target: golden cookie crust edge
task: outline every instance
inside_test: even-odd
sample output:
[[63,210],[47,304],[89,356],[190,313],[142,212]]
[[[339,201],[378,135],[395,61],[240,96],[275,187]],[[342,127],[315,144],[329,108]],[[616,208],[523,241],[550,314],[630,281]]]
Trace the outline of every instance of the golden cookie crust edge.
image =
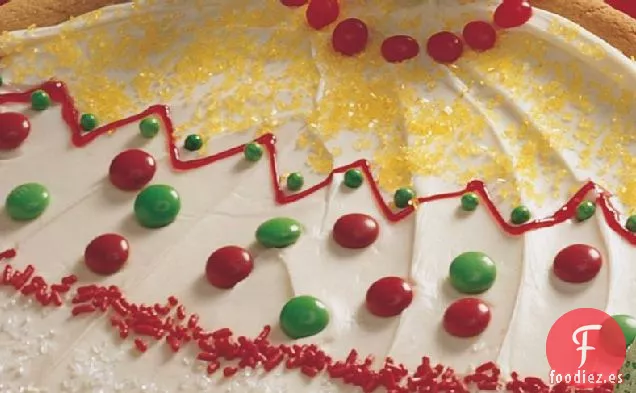
[[25,29],[31,26],[36,26],[40,27],[56,25],[67,20],[72,17],[80,15],[100,8],[109,5],[126,2],[126,0],[10,0],[9,2],[0,6],[0,32]]
[[636,57],[636,20],[606,4],[603,0],[529,0],[533,5],[544,10],[560,15],[573,21],[604,40],[623,52],[626,56]]

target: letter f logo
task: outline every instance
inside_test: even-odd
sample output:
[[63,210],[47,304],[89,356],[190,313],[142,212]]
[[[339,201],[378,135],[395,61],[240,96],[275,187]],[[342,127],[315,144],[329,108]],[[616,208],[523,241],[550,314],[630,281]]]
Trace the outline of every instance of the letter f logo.
[[[585,325],[587,326],[582,326],[575,330],[572,335],[572,340],[576,345],[580,345],[577,349],[577,351],[581,351],[581,362],[578,368],[583,367],[587,360],[587,352],[591,350],[595,350],[595,348],[591,346],[588,346],[588,332],[591,330],[599,330],[603,327],[600,325]],[[577,337],[581,332],[581,341],[579,341]]]

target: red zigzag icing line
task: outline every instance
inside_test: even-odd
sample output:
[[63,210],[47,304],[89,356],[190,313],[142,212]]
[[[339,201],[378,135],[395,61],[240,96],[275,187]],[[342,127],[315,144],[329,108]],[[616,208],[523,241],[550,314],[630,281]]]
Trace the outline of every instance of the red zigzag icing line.
[[[102,135],[129,124],[137,122],[151,115],[158,116],[164,123],[171,163],[174,168],[180,170],[192,170],[242,153],[245,144],[206,157],[185,161],[179,159],[179,151],[174,142],[175,133],[174,126],[169,114],[169,108],[164,105],[154,105],[140,113],[102,126],[88,133],[81,131],[79,123],[79,113],[65,84],[59,81],[48,81],[34,88],[21,92],[0,94],[0,104],[13,103],[29,103],[31,94],[38,89],[46,91],[54,102],[60,103],[62,118],[71,130],[72,143],[78,147],[85,146]],[[439,194],[418,198],[418,204],[426,203],[449,198],[458,198],[466,192],[474,192],[478,194],[494,219],[504,231],[512,235],[520,235],[533,230],[557,225],[575,217],[577,207],[589,192],[595,192],[597,202],[609,227],[631,244],[636,245],[636,234],[627,230],[620,222],[620,214],[611,201],[611,194],[592,181],[586,183],[559,209],[553,215],[520,225],[512,225],[502,215],[496,207],[484,183],[478,180],[473,180],[463,189],[454,192]],[[387,219],[396,222],[408,217],[416,209],[412,206],[395,212],[385,201],[377,183],[374,179],[368,161],[360,160],[334,169],[324,180],[301,192],[287,195],[279,184],[279,175],[276,158],[275,135],[267,134],[255,139],[267,148],[272,184],[276,202],[280,204],[292,203],[308,196],[332,183],[334,174],[343,173],[352,168],[358,168],[363,172],[379,208]]]

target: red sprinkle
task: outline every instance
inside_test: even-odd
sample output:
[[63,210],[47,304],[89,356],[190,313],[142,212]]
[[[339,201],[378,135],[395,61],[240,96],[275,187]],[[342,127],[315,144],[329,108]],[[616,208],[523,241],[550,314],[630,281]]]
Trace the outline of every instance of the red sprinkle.
[[134,340],[135,348],[136,346],[137,350],[143,353],[146,352],[146,351],[148,348],[147,344],[142,340],[138,338]]
[[234,375],[238,370],[238,368],[236,367],[225,367],[223,371],[224,376],[226,377],[230,377]]
[[37,301],[42,305],[45,306],[49,304],[50,298],[47,293],[45,289],[40,289],[36,294],[35,296]]
[[51,287],[52,290],[57,292],[64,293],[68,292],[70,290],[70,286],[65,284],[53,284]]
[[305,5],[309,0],[281,0],[281,3],[286,6],[293,7],[297,7]]
[[153,326],[141,324],[142,325],[134,325],[133,327],[133,331],[137,334],[141,335],[154,337],[159,333],[159,329]]
[[2,279],[2,283],[4,284],[8,284],[11,282],[13,269],[11,265],[6,265],[4,269],[3,270]]
[[188,328],[192,329],[196,327],[198,323],[199,319],[199,316],[196,314],[192,314],[189,319],[187,324]]
[[318,370],[317,369],[310,366],[302,366],[301,368],[301,372],[305,375],[312,378],[316,376],[318,374]]
[[53,291],[50,296],[51,301],[54,305],[58,307],[62,306],[63,302],[59,293],[55,291]]
[[178,352],[181,346],[181,343],[179,339],[173,336],[168,336],[166,340],[173,351],[174,352]]
[[208,362],[216,361],[218,359],[218,355],[214,354],[216,353],[208,352],[202,352],[197,355],[197,359],[200,360]]
[[33,293],[38,289],[37,286],[36,286],[32,284],[28,284],[24,286],[23,286],[21,290],[20,291],[23,295],[27,296]]
[[11,259],[15,257],[16,255],[16,250],[14,249],[10,249],[2,252],[0,252],[0,261],[7,259]]
[[70,286],[74,284],[78,281],[78,279],[76,275],[68,275],[70,276],[63,277],[61,281],[62,283],[62,284]]
[[186,318],[186,317],[185,307],[182,305],[179,306],[178,306],[176,314],[178,319],[182,320]]
[[123,304],[122,300],[121,299],[117,299],[111,303],[111,306],[119,315],[124,316],[128,315],[128,310]]
[[40,276],[34,276],[31,280],[31,284],[32,284],[39,288],[42,287],[46,287],[47,285],[47,284],[44,279]]
[[213,362],[208,364],[207,371],[208,374],[214,374],[220,367],[221,366],[219,361],[215,361]]
[[215,339],[222,339],[230,337],[234,334],[233,333],[229,328],[222,328],[212,333],[212,337]]
[[77,316],[81,314],[90,313],[96,311],[96,309],[93,305],[89,304],[84,304],[76,306],[72,309],[72,314],[73,316]]

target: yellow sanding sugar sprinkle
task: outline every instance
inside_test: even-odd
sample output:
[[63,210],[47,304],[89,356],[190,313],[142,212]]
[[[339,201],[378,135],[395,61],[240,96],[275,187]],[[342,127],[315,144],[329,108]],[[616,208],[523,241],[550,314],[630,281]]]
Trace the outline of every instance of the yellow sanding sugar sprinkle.
[[[578,169],[602,178],[628,204],[636,207],[635,161],[636,135],[628,119],[636,100],[633,93],[602,81],[619,81],[623,76],[599,67],[593,70],[606,78],[589,78],[589,68],[580,57],[594,59],[606,56],[603,50],[581,38],[579,33],[568,24],[553,22],[547,30],[581,52],[576,56],[553,46],[560,45],[521,31],[499,31],[497,47],[481,54],[467,50],[457,63],[447,67],[432,63],[423,52],[417,60],[399,64],[387,64],[380,56],[381,40],[373,33],[365,52],[350,59],[333,52],[330,29],[318,33],[306,26],[303,9],[283,8],[278,0],[238,0],[222,6],[199,0],[186,9],[175,0],[155,4],[161,12],[150,12],[155,2],[135,3],[131,11],[121,7],[117,22],[103,23],[105,13],[95,13],[75,20],[86,25],[82,30],[66,24],[58,35],[37,44],[27,44],[8,35],[0,36],[0,50],[9,53],[0,63],[10,69],[12,82],[31,83],[52,78],[66,81],[82,112],[96,113],[104,123],[122,118],[156,103],[193,102],[192,113],[177,124],[177,138],[196,132],[212,145],[216,134],[254,130],[257,135],[272,131],[289,119],[304,120],[309,128],[297,134],[296,147],[307,152],[307,164],[319,174],[332,171],[335,158],[352,149],[369,155],[379,184],[388,191],[412,184],[413,176],[433,176],[461,184],[477,177],[486,181],[499,196],[518,204],[523,199],[538,202],[566,198],[580,183]],[[383,26],[382,15],[398,10],[399,2],[372,2],[383,11],[365,19],[371,28]],[[408,15],[397,23],[404,33],[427,30],[419,15]],[[469,13],[439,22],[454,31],[474,16]],[[354,134],[352,146],[334,146],[342,133]],[[343,4],[344,15],[351,5]]]
[[562,21],[553,20],[548,27],[548,32],[560,37],[580,50],[585,55],[598,60],[603,58],[606,54],[605,50],[598,45],[586,42],[581,39],[580,29],[573,24],[568,26],[564,25]]

